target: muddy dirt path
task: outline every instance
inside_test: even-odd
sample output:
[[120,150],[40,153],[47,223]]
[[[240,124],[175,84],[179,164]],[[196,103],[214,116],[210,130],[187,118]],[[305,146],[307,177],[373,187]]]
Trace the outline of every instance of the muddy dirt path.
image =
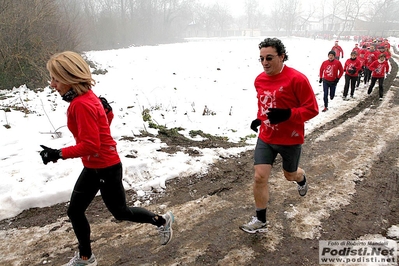
[[[114,221],[98,197],[89,208],[88,215],[92,228],[93,249],[100,265],[298,265],[318,265],[318,240],[355,239],[370,234],[385,236],[390,226],[399,224],[398,200],[399,164],[398,160],[399,142],[397,115],[399,111],[399,96],[396,64],[392,64],[393,69],[385,82],[386,87],[390,87],[382,102],[378,101],[376,91],[350,111],[317,129],[306,137],[301,164],[306,171],[309,182],[309,193],[304,197],[299,197],[295,184],[284,180],[278,160],[269,183],[271,196],[267,215],[269,233],[248,235],[237,228],[254,214],[252,190],[253,167],[252,162],[253,151],[249,150],[233,158],[223,158],[206,172],[193,176],[175,178],[167,183],[165,192],[151,195],[152,199],[147,208],[160,213],[170,210],[175,214],[177,222],[174,227],[174,239],[166,246],[160,246],[157,233],[153,226]],[[60,265],[66,262],[76,249],[77,243],[66,213],[66,203],[47,208],[31,209],[12,219],[0,221],[0,265]],[[131,200],[130,205],[137,197],[129,190],[126,197]]]

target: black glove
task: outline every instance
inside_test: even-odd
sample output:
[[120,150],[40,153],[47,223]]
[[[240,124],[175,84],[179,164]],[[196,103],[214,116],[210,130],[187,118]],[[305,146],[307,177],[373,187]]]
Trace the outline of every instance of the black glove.
[[335,79],[335,84],[337,84],[338,83],[340,79],[338,78]]
[[291,109],[272,108],[269,108],[268,111],[269,111],[267,114],[269,120],[271,124],[277,124],[281,122],[285,121],[289,119],[291,115]]
[[253,131],[258,132],[258,128],[261,124],[262,123],[260,119],[256,119],[251,122],[251,126],[250,127]]
[[42,158],[44,164],[46,165],[51,161],[55,163],[58,159],[62,158],[61,155],[61,150],[60,150],[49,148],[43,145],[39,145],[44,149],[40,152],[40,155]]
[[107,114],[112,111],[112,107],[111,106],[107,100],[107,99],[101,96],[99,96],[99,100],[100,99],[104,109],[106,113]]
[[356,73],[356,68],[352,68],[348,70],[348,73],[352,75]]
[[322,83],[322,78],[320,78],[319,81],[319,83]]

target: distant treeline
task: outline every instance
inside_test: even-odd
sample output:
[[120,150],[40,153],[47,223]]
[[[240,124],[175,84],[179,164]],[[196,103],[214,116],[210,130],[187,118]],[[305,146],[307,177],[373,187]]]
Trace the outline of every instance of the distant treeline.
[[[200,32],[212,37],[215,32],[244,32],[255,29],[259,32],[277,32],[291,35],[298,31],[307,32],[307,28],[314,18],[329,17],[340,17],[346,29],[353,30],[353,26],[348,26],[348,21],[359,18],[364,18],[377,27],[388,21],[395,21],[399,10],[399,0],[343,0],[337,1],[323,0],[304,5],[298,0],[269,0],[266,5],[260,0],[242,0],[242,15],[237,17],[232,16],[228,6],[221,4],[215,1],[207,5],[198,0],[5,0],[0,0],[0,89],[8,89],[25,84],[30,88],[45,86],[48,79],[45,64],[49,57],[56,52],[67,50],[81,51],[111,49],[141,45],[151,45],[181,41],[189,32],[193,34]],[[340,31],[328,27],[339,36]],[[325,21],[323,27],[334,25]]]

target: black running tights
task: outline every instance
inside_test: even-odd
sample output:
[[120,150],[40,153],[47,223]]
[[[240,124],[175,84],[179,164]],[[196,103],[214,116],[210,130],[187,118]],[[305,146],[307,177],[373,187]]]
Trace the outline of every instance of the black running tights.
[[86,217],[85,212],[99,190],[105,204],[108,209],[117,220],[124,220],[141,223],[148,223],[157,225],[153,218],[157,215],[143,208],[137,207],[127,207],[125,192],[122,182],[122,163],[118,164],[104,169],[90,169],[85,167],[82,171],[76,183],[72,193],[69,207],[67,213],[70,220],[79,243],[79,249],[80,255],[90,257],[92,253],[90,242],[90,226]]

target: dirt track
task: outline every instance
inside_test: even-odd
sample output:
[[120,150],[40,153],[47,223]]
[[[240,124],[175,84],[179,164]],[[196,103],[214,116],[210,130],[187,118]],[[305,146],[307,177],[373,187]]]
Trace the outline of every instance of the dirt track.
[[[247,221],[254,212],[252,192],[252,177],[253,173],[252,150],[241,154],[237,157],[220,159],[207,173],[188,177],[175,178],[168,183],[165,193],[152,195],[153,199],[147,208],[162,213],[167,209],[173,211],[177,219],[173,241],[166,246],[160,246],[157,233],[153,226],[119,222],[112,218],[99,198],[90,206],[88,214],[92,227],[93,249],[100,265],[318,265],[318,240],[357,239],[368,234],[379,234],[384,236],[390,226],[399,224],[398,201],[399,164],[398,160],[399,148],[397,117],[399,110],[398,81],[394,80],[397,74],[397,65],[392,63],[393,69],[385,82],[385,88],[391,87],[383,101],[379,102],[376,92],[349,112],[315,130],[306,137],[301,164],[306,171],[310,186],[308,194],[304,198],[299,197],[294,184],[285,180],[280,170],[281,166],[279,162],[275,165],[270,184],[271,196],[267,215],[269,232],[265,234],[247,234],[238,229],[239,225]],[[0,222],[0,236],[5,240],[0,245],[0,265],[60,265],[67,262],[77,245],[71,226],[66,216],[65,203],[48,208],[28,210],[17,217]],[[128,199],[134,198],[133,192],[128,191]],[[191,146],[195,144],[179,142],[179,145]],[[211,142],[206,145],[227,145]],[[172,139],[169,145],[176,144]]]

